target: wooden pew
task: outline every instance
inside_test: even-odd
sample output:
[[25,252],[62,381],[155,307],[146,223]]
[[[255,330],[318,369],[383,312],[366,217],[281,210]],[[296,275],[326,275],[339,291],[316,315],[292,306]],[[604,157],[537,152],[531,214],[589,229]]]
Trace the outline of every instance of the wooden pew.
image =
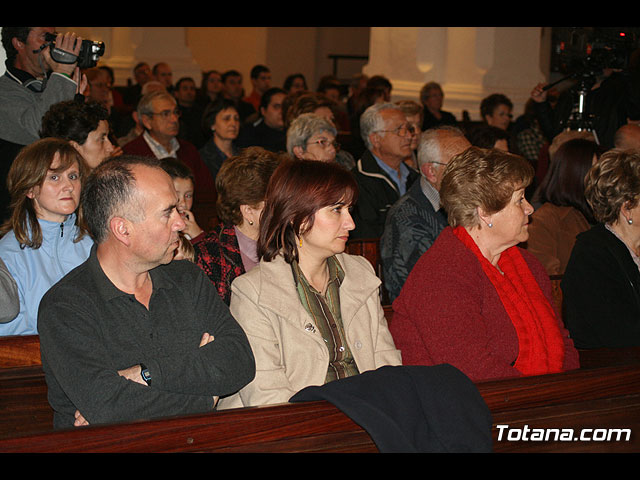
[[0,369],[5,368],[10,368],[37,365],[41,365],[39,336],[35,335],[26,335],[22,336],[10,336],[0,337]]
[[[375,444],[364,430],[328,402],[313,402],[248,408],[106,426],[93,426],[61,431],[50,431],[50,413],[46,414],[46,386],[39,366],[0,370],[0,411],[4,411],[0,425],[0,452],[355,452],[376,452]],[[640,452],[640,364],[580,370],[558,374],[477,383],[478,389],[493,414],[494,452]],[[521,437],[513,434],[528,429],[573,429],[576,435],[583,429],[601,432],[610,429],[631,429],[631,440],[597,441],[506,441]]]
[[353,255],[359,255],[365,257],[372,265],[376,274],[383,282],[380,291],[381,302],[384,306],[390,304],[388,292],[384,286],[384,279],[382,267],[382,263],[380,253],[379,238],[370,238],[368,239],[354,239],[347,242],[344,252]]

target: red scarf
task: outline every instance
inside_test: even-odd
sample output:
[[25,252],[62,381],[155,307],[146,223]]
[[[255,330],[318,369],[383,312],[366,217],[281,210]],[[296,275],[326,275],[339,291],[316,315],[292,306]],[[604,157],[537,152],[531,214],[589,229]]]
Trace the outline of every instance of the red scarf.
[[504,275],[486,259],[475,242],[463,227],[457,227],[452,230],[457,238],[478,258],[483,270],[495,288],[504,307],[515,328],[519,343],[519,353],[514,367],[524,375],[538,375],[563,371],[564,357],[564,343],[554,310],[547,298],[546,298],[518,248],[514,246],[502,252],[498,264]]

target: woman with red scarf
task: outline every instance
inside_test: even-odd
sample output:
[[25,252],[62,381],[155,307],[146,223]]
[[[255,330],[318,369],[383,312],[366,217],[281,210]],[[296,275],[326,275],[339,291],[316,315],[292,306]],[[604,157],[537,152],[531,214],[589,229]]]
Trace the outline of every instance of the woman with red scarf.
[[533,208],[524,197],[524,191],[535,174],[529,163],[521,157],[497,150],[472,147],[449,162],[444,175],[440,193],[442,205],[447,212],[450,226],[443,230],[433,245],[418,261],[393,305],[394,315],[390,329],[403,358],[403,364],[431,365],[448,363],[458,368],[474,381],[562,372],[579,367],[578,354],[554,307],[550,281],[542,265],[530,254],[516,245],[528,239],[528,224]]

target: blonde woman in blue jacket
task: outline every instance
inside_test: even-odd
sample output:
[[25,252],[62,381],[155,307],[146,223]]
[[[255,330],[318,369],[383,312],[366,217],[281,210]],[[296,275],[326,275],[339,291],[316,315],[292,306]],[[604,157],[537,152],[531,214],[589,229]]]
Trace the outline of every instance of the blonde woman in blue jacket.
[[88,170],[84,160],[71,144],[64,140],[53,138],[47,138],[33,143],[22,150],[13,162],[7,178],[7,183],[11,197],[11,216],[0,229],[0,257],[17,284],[21,311],[12,321],[0,325],[0,336],[37,334],[37,317],[40,300],[46,291],[66,274],[88,258],[93,241],[85,232],[77,215],[83,178]]

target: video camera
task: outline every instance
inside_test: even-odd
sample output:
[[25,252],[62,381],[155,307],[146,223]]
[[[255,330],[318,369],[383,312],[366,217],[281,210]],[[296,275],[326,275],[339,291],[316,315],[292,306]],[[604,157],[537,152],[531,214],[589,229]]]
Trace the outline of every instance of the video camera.
[[77,57],[73,54],[55,47],[55,42],[57,35],[52,33],[45,33],[45,39],[46,43],[42,47],[51,46],[50,53],[53,60],[59,63],[70,64],[77,62],[78,67],[82,69],[91,68],[96,66],[99,59],[105,52],[105,44],[102,42],[87,40],[82,40],[81,48]]
[[636,27],[631,28],[621,27],[569,27],[565,28],[554,28],[554,34],[552,58],[552,71],[567,74],[600,74],[604,68],[621,69],[627,68],[630,53],[639,47],[638,41],[640,30]]
[[639,47],[638,41],[640,29],[636,27],[629,28],[623,27],[568,27],[564,28],[554,28],[554,34],[551,67],[551,71],[561,73],[567,76],[546,86],[544,91],[568,79],[573,79],[577,81],[572,90],[576,97],[573,109],[570,116],[564,124],[569,130],[587,130],[595,132],[593,125],[594,116],[588,110],[586,106],[586,99],[589,92],[605,69],[611,69],[623,71],[628,67],[631,53]]

